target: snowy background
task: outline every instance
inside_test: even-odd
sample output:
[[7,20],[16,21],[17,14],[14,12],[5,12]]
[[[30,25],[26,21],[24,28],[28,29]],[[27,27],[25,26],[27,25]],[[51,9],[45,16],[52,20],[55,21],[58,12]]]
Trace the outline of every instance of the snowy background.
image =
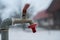
[[[17,28],[13,27],[15,28],[10,28],[9,31],[9,40],[60,40],[60,31],[55,30],[57,31],[51,30],[43,30],[39,29],[39,31],[37,27],[37,32],[36,33],[32,33],[30,30],[30,32],[24,31],[23,32],[21,28]],[[0,40],[1,40],[1,36],[0,35]],[[29,30],[28,28],[27,30]]]
[[[30,4],[30,8],[28,10],[29,13],[31,14],[31,17],[29,18],[33,18],[37,13],[38,12],[44,10],[46,10],[49,6],[51,4],[52,0],[0,0],[0,12],[2,20],[3,20],[7,18],[11,18],[9,17],[16,15],[14,14],[19,14],[21,17],[21,13],[23,8],[26,3],[29,3]],[[32,10],[32,8],[33,8],[33,9]],[[31,12],[31,11],[32,11],[33,12]],[[29,11],[30,11],[30,12],[29,12]]]
[[[2,20],[6,19],[5,19],[15,15],[15,11],[17,14],[21,15],[21,13],[24,6],[26,3],[29,3],[31,5],[30,8],[28,10],[30,10],[31,7],[33,7],[34,9],[32,9],[33,10],[33,13],[31,13],[33,15],[30,17],[33,18],[33,16],[35,16],[38,11],[41,11],[47,9],[49,6],[51,4],[52,0],[0,0],[0,7],[1,7],[0,9],[0,16],[1,16]],[[14,28],[11,28],[9,29],[9,40],[60,40],[60,31],[59,30],[46,30],[46,29],[40,28],[41,29],[37,28],[37,32],[36,33],[32,33],[30,29],[27,29],[25,30],[24,31],[21,28],[15,27]],[[1,40],[1,34],[0,34],[0,40]],[[6,7],[2,8],[3,5]],[[2,9],[1,9],[2,8]],[[27,30],[27,31],[26,31]]]

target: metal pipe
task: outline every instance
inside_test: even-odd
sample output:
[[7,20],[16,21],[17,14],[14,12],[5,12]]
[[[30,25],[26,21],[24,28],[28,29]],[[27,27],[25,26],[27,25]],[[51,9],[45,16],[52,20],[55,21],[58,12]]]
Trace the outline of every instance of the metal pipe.
[[34,34],[36,32],[36,28],[35,30],[36,24],[34,24],[32,20],[26,19],[18,19],[16,18],[12,20],[12,24],[16,24],[23,23],[29,23],[31,25],[27,27],[30,28],[31,28]]
[[8,34],[9,26],[12,25],[12,19],[8,18],[4,20],[1,24],[1,30],[0,28],[1,32],[1,40],[8,40],[9,36],[8,38]]
[[12,19],[12,24],[16,24],[23,23],[29,23],[30,25],[33,24],[33,21],[28,19],[20,19],[14,18],[16,19]]
[[18,18],[12,19],[9,18],[5,19],[3,22],[2,20],[1,26],[1,30],[0,28],[1,32],[1,40],[8,40],[9,36],[8,38],[8,32],[10,24],[11,25],[21,23],[29,23],[30,25],[33,24],[32,20],[26,19],[16,19]]

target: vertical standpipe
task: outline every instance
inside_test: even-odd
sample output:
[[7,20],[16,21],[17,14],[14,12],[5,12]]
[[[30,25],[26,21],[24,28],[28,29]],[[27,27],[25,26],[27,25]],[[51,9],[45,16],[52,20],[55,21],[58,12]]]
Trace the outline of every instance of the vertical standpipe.
[[1,24],[1,40],[9,40],[8,34],[9,26],[12,25],[12,20],[8,18],[9,19],[5,19]]

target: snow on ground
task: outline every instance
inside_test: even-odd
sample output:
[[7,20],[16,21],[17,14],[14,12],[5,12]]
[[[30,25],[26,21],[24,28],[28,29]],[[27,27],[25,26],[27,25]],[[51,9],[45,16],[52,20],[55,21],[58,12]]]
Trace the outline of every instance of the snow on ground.
[[[23,29],[17,28],[10,28],[9,31],[9,40],[60,40],[60,31],[55,30],[57,31],[49,30],[42,30],[38,31],[38,29],[36,33],[32,33],[31,31],[29,32],[21,30]],[[1,40],[1,36],[0,38]]]

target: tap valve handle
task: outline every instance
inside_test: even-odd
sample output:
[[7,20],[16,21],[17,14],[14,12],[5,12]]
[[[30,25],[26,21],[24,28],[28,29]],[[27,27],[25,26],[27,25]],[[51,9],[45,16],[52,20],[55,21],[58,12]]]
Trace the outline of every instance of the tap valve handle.
[[33,24],[27,27],[30,28],[31,28],[33,33],[37,32],[36,31],[36,25],[38,24]]

